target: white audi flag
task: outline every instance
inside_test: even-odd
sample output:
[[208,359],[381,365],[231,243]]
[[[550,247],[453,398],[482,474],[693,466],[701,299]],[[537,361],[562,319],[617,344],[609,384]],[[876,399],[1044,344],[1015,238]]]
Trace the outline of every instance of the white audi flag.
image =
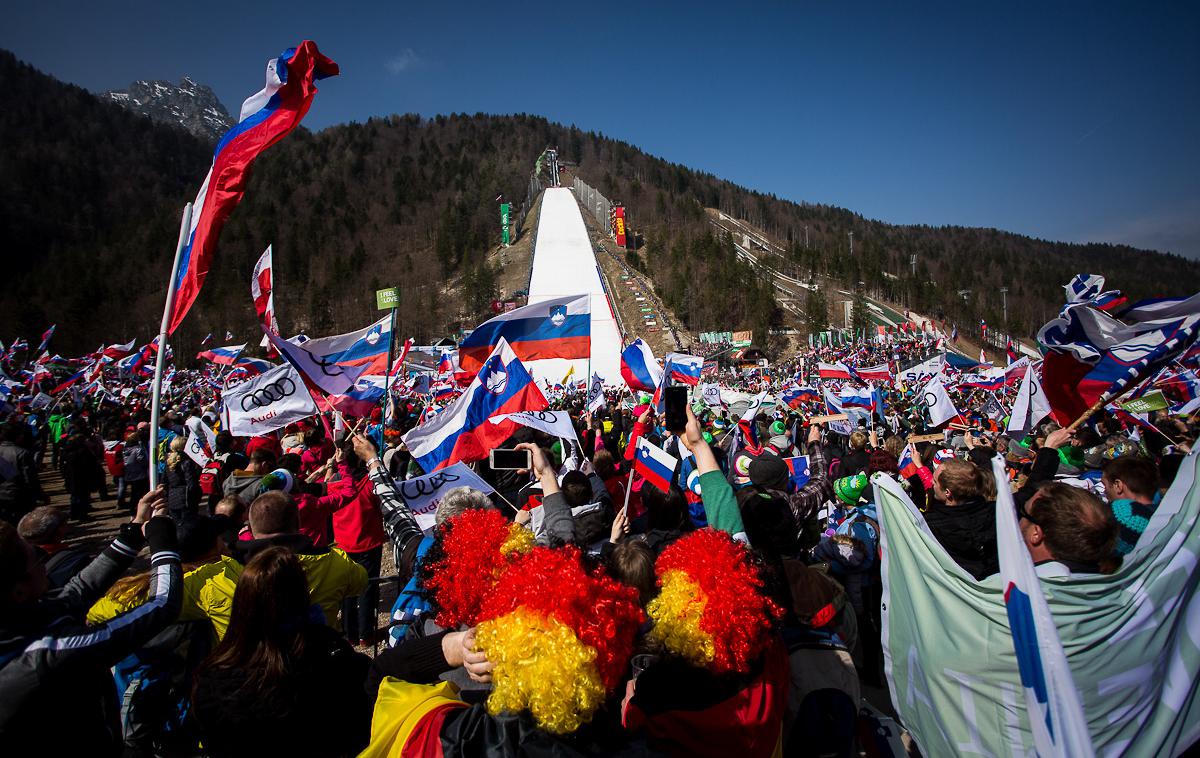
[[269,433],[299,420],[318,413],[314,400],[294,367],[289,363],[285,363],[222,393],[225,426],[234,436],[256,436]]

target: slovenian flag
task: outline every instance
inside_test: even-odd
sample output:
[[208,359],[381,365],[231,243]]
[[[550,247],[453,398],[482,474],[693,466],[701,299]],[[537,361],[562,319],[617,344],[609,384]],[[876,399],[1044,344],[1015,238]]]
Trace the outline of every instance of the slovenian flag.
[[796,456],[782,459],[788,466],[791,488],[791,492],[796,492],[808,482],[811,477],[808,456]]
[[903,450],[898,459],[898,465],[900,477],[907,479],[917,475],[919,468],[915,463],[912,453],[912,445],[906,445]]
[[437,368],[437,373],[440,375],[448,375],[454,372],[455,367],[450,351],[444,351],[441,355]]
[[43,334],[41,343],[37,351],[38,353],[46,350],[48,344],[54,333],[56,328],[56,324],[52,324]]
[[220,365],[235,365],[239,357],[246,347],[246,343],[239,345],[233,345],[222,347],[218,347],[198,353],[196,357],[206,359]]
[[477,372],[502,339],[517,358],[524,362],[551,359],[589,359],[591,346],[590,333],[591,322],[590,296],[585,294],[549,299],[521,307],[499,315],[478,326],[459,346],[459,364],[464,371]]
[[664,362],[669,376],[675,383],[691,386],[695,386],[699,384],[703,366],[703,359],[698,356],[674,352],[666,354]]
[[49,394],[53,395],[65,390],[75,385],[83,379],[87,373],[87,369],[84,369],[68,377],[61,383],[53,389],[51,390]]
[[844,409],[854,409],[873,410],[874,404],[871,391],[866,388],[851,388],[847,387],[842,389],[840,393],[841,407]]
[[289,49],[267,63],[265,87],[242,104],[239,121],[220,140],[215,150],[212,165],[194,201],[190,229],[180,257],[168,333],[174,332],[196,300],[211,265],[220,231],[244,194],[252,164],[262,152],[288,134],[304,117],[316,92],[315,81],[339,73],[337,64],[320,53],[314,42],[306,40],[297,48]]
[[635,340],[622,351],[621,358],[621,374],[629,388],[634,391],[649,392],[655,392],[663,377],[663,371],[659,366],[650,348],[641,338]]
[[637,439],[634,466],[637,473],[663,492],[668,492],[670,487],[676,465],[676,459],[665,451],[655,445],[642,436]]
[[495,424],[488,420],[494,417],[526,411],[544,411],[548,406],[546,399],[507,341],[502,336],[493,353],[486,359],[477,375],[463,394],[442,412],[405,434],[402,440],[425,472],[432,472],[459,461],[468,462],[480,460],[511,436],[519,425],[510,418]]

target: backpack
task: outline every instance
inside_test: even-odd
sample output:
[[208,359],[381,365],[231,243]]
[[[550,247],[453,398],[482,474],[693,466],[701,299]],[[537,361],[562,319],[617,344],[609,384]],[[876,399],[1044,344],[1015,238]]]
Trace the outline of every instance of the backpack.
[[224,481],[222,474],[222,461],[211,460],[202,468],[199,478],[199,484],[201,492],[206,496],[221,494]]

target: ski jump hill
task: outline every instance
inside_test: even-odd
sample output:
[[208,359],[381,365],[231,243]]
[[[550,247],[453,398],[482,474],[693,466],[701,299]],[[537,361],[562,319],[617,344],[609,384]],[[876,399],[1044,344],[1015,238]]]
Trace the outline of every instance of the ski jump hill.
[[[591,309],[591,353],[590,370],[601,377],[605,383],[620,383],[620,363],[621,339],[592,245],[580,209],[570,188],[548,188],[543,193],[534,246],[528,300],[530,304],[568,295],[589,294]],[[535,378],[544,379],[551,385],[561,382],[569,370],[574,367],[573,381],[590,380],[588,361],[555,359],[531,362],[530,369]]]

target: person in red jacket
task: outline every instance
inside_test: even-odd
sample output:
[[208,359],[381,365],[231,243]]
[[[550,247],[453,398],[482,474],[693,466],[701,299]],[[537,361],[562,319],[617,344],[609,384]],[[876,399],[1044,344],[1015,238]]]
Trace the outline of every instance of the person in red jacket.
[[342,508],[352,499],[354,492],[349,469],[340,450],[333,456],[339,478],[325,483],[309,483],[298,479],[287,469],[277,469],[264,476],[258,489],[258,493],[277,490],[291,495],[297,506],[300,524],[299,532],[310,538],[316,548],[327,548],[333,539],[330,527],[331,518],[335,512]]
[[346,598],[343,602],[343,624],[347,638],[361,646],[373,645],[376,639],[377,609],[379,598],[379,584],[371,580],[380,576],[383,545],[387,541],[379,502],[363,461],[350,450],[345,450],[346,463],[350,472],[353,493],[348,504],[333,513],[333,529],[334,541],[354,561],[366,569],[369,581],[367,588],[361,596]]

